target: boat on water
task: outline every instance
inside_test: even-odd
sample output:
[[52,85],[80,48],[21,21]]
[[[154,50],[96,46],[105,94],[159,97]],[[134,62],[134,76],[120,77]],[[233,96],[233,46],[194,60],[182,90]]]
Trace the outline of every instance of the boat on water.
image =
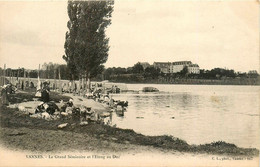
[[105,92],[112,93],[118,93],[125,92],[129,89],[127,89],[127,85],[124,83],[116,83],[110,82],[106,80],[105,81],[99,82],[92,82],[92,89],[99,89]]
[[159,92],[159,90],[157,88],[153,87],[143,87],[142,92]]

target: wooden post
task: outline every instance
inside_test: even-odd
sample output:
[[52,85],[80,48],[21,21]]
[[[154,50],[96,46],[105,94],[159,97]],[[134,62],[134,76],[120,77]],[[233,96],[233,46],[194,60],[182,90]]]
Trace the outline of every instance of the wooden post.
[[46,78],[49,79],[49,69],[47,64],[46,71]]
[[73,77],[72,84],[72,92],[74,96],[75,94],[73,93],[75,93],[74,89],[75,91],[75,81]]
[[82,81],[82,87],[84,91],[85,89],[85,76],[83,74]]
[[18,84],[18,88],[21,88],[20,81],[20,66],[18,69],[18,80],[17,78]]
[[5,76],[6,64],[4,64],[4,68],[3,81],[4,86],[5,84]]
[[30,86],[30,78],[29,77],[30,71],[29,69],[27,76],[27,80],[29,83]]
[[23,77],[25,81],[26,75],[26,70],[24,68],[24,76]]
[[17,82],[19,78],[20,67],[18,67],[17,76]]
[[10,83],[13,84],[13,72],[11,68],[11,78]]
[[80,97],[81,87],[81,74],[79,77],[79,82],[78,93]]
[[39,63],[38,70],[38,76],[40,79],[40,65]]
[[12,71],[12,70],[8,72],[9,80],[10,84],[12,82],[11,78],[12,79],[11,77]]
[[13,85],[15,78],[15,74],[13,70],[12,72],[12,83]]
[[79,91],[81,88],[81,74],[79,77]]
[[24,69],[23,84],[23,90],[25,90],[26,86],[26,81],[25,83],[26,77],[26,70]]
[[85,78],[87,79],[87,92],[90,93],[91,91],[91,85],[90,78],[89,77]]
[[54,81],[53,88],[55,91],[57,86],[56,79],[56,69],[54,67]]
[[59,92],[62,93],[61,82],[60,67],[59,66]]
[[104,73],[102,73],[101,78],[102,81],[104,81]]

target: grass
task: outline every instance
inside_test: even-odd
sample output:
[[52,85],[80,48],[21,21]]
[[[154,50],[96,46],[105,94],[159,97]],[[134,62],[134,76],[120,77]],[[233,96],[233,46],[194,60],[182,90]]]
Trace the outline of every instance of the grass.
[[[28,88],[24,91],[20,91],[14,94],[10,94],[9,96],[9,100],[11,104],[24,102],[25,101],[33,101],[33,98],[35,98],[36,89],[34,88]],[[60,100],[67,101],[71,98],[70,97],[61,95],[57,92],[50,92],[50,100],[56,102],[57,104]]]

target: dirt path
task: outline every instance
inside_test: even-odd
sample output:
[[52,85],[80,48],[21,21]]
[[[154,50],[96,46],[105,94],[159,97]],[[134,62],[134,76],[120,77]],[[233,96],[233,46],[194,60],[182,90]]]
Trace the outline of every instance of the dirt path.
[[[156,148],[149,146],[142,146],[133,144],[125,143],[124,144],[116,143],[112,140],[108,138],[107,140],[104,139],[100,140],[98,136],[92,137],[86,134],[82,134],[68,131],[56,130],[49,130],[33,129],[22,127],[24,128],[0,128],[0,137],[5,139],[1,141],[0,164],[4,165],[23,166],[28,166],[38,164],[52,165],[58,163],[55,165],[82,166],[88,165],[103,166],[113,165],[118,166],[144,166],[146,163],[146,166],[258,166],[258,158],[254,157],[249,160],[235,160],[232,158],[239,158],[239,156],[233,157],[229,156],[214,155],[206,154],[184,153],[177,151]],[[44,159],[30,159],[26,158],[26,155],[42,155]],[[72,158],[68,158],[70,155],[79,157],[90,156],[90,159]],[[17,161],[7,161],[7,157],[14,159],[14,156]],[[107,155],[113,157],[112,159],[106,159]],[[47,158],[50,156],[57,157],[53,159]],[[34,150],[29,152],[23,150]],[[56,158],[66,156],[66,158]],[[25,163],[18,163],[22,161]]]
[[106,152],[122,152],[132,150],[136,150],[138,147],[135,145],[127,143],[122,144],[113,142],[113,138],[109,138],[100,140],[100,136],[96,135],[97,136],[91,136],[85,133],[79,133],[67,131],[59,130],[53,130],[33,129],[24,127],[20,128],[9,128],[5,127],[0,129],[1,132],[0,136],[3,140],[2,144],[12,149],[17,150],[33,150],[36,152],[53,152],[74,151],[83,151]]

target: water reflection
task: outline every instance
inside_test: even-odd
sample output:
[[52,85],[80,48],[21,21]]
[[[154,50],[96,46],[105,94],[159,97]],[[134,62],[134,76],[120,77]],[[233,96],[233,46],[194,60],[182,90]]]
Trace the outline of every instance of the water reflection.
[[119,127],[129,129],[134,129],[136,132],[148,135],[162,135],[166,134],[181,138],[192,144],[201,144],[221,140],[232,143],[245,147],[259,147],[259,134],[259,114],[258,112],[259,104],[257,100],[258,96],[254,87],[250,89],[246,87],[246,93],[243,92],[243,86],[239,90],[236,86],[234,89],[224,87],[212,86],[205,91],[204,92],[205,87],[196,86],[189,87],[190,92],[181,92],[182,89],[178,90],[175,86],[169,87],[168,90],[174,89],[175,90],[166,93],[152,94],[118,94],[112,96],[117,100],[125,100],[129,102],[128,108],[123,112],[114,112],[113,117],[112,124],[116,124]]

